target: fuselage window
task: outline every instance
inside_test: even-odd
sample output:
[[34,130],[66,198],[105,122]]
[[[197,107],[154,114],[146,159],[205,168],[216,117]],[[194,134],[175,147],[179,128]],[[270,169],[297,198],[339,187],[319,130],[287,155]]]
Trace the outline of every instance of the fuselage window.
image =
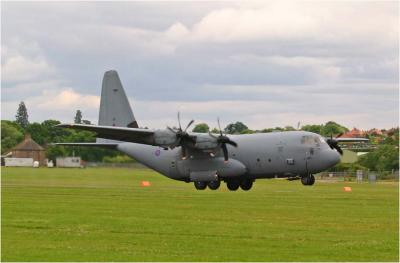
[[287,159],[286,161],[288,165],[294,165],[295,162],[294,159],[290,158],[291,159]]

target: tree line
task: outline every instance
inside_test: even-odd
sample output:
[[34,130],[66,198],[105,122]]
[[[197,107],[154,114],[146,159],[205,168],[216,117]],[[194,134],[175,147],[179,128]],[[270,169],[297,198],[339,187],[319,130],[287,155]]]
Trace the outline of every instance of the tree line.
[[[87,161],[126,162],[132,161],[129,157],[119,152],[112,150],[99,148],[54,146],[52,143],[63,142],[96,142],[96,137],[94,133],[86,131],[79,131],[67,129],[63,129],[54,127],[61,122],[57,120],[46,120],[40,123],[36,122],[30,123],[28,119],[28,112],[24,103],[22,101],[18,108],[15,121],[1,120],[1,153],[5,154],[24,139],[25,134],[29,133],[34,141],[46,148],[46,157],[53,160],[58,156],[70,156],[74,154]],[[332,169],[354,169],[365,168],[373,170],[398,170],[399,162],[399,154],[398,150],[399,140],[399,129],[397,128],[392,130],[384,135],[366,134],[372,143],[379,144],[375,150],[360,157],[357,163],[353,164],[340,164]],[[242,122],[239,121],[228,124],[222,131],[227,134],[245,134],[300,130],[313,132],[326,137],[333,136],[350,131],[344,126],[332,121],[322,124],[305,125],[296,129],[291,126],[268,128],[257,130],[252,130]],[[219,133],[219,129],[215,128],[211,129],[207,123],[199,123],[193,128],[192,132],[205,133]],[[78,109],[73,122],[80,123],[90,124],[90,122],[82,119],[82,112]]]

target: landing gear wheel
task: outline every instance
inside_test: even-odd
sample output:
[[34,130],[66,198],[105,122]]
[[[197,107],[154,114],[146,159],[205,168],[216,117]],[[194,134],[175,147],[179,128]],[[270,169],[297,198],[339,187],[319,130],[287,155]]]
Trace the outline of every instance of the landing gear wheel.
[[309,185],[313,185],[315,182],[315,177],[312,175],[310,175],[309,180]]
[[307,176],[303,177],[302,176],[301,181],[303,185],[308,185],[309,179],[309,177]]
[[253,180],[249,179],[243,179],[245,180],[241,181],[240,186],[241,189],[245,191],[247,191],[251,189],[253,185]]
[[208,187],[212,190],[217,190],[220,186],[221,182],[218,180],[214,181],[212,181],[208,182]]
[[197,190],[204,190],[207,186],[207,182],[194,182],[194,185]]
[[302,177],[301,180],[302,184],[305,185],[313,185],[315,182],[315,177],[313,175],[309,175],[309,176]]
[[239,187],[240,184],[239,181],[235,180],[230,180],[226,182],[227,186],[227,188],[231,191],[236,191]]

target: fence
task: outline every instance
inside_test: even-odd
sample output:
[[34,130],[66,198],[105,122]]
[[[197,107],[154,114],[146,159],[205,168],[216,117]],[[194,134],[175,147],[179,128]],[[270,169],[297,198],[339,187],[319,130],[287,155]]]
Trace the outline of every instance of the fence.
[[371,182],[387,180],[394,181],[399,181],[399,170],[385,171],[365,171],[359,170],[357,171],[353,171],[331,172],[323,172],[316,175],[316,178],[320,180],[341,181],[348,181],[367,182]]
[[139,169],[148,168],[148,167],[144,165],[137,162],[127,163],[115,163],[97,162],[85,162],[84,166],[87,167],[108,167],[113,168],[111,167],[122,168],[134,168]]

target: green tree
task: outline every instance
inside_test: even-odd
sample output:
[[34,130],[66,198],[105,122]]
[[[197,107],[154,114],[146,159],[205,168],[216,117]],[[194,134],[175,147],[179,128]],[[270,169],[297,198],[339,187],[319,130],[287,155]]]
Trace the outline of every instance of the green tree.
[[6,153],[12,148],[22,141],[24,137],[22,130],[16,122],[7,121],[2,119],[1,124],[1,153]]
[[361,156],[358,161],[359,164],[368,168],[371,170],[384,171],[395,169],[395,170],[399,170],[399,152],[396,146],[392,145],[380,145],[373,151]]
[[287,131],[295,131],[296,129],[294,127],[290,126],[285,126],[284,130]]
[[60,124],[60,121],[56,120],[53,120],[49,119],[51,120],[46,120],[41,123],[42,128],[44,133],[45,133],[46,141],[45,143],[50,143],[63,142],[65,138],[66,137],[70,134],[69,130],[56,127],[56,125]]
[[28,114],[26,106],[24,102],[22,101],[21,101],[17,110],[16,118],[16,122],[24,129],[28,126],[29,123],[28,118]]
[[246,129],[242,131],[241,130],[241,134],[251,134],[255,133],[255,131],[248,129]]
[[57,157],[61,157],[66,156],[68,155],[68,151],[67,151],[66,147],[61,146],[49,145],[46,149],[46,157],[54,162],[55,162]]
[[215,134],[219,134],[220,132],[217,128],[213,128],[211,131],[211,133]]
[[301,130],[305,131],[314,132],[312,133],[322,134],[322,131],[323,125],[306,125],[301,127]]
[[202,123],[198,124],[194,127],[192,131],[194,132],[201,133],[208,133],[209,131],[209,126],[205,123]]
[[43,144],[47,143],[47,135],[45,130],[41,124],[39,123],[34,122],[29,124],[26,129],[26,132],[30,134],[32,139],[40,145],[45,145]]
[[333,135],[333,136],[337,135],[341,133],[345,133],[345,132],[349,131],[347,128],[335,122],[331,121],[328,121],[322,128],[322,133],[321,135],[325,136],[329,136]]
[[228,124],[224,130],[226,133],[231,134],[239,134],[243,131],[248,129],[248,127],[244,124],[241,122],[238,122],[234,123]]
[[78,111],[77,109],[76,114],[74,118],[74,123],[80,124],[82,121],[82,113],[79,109]]
[[[114,150],[105,149],[97,147],[64,147],[68,156],[71,156],[74,152],[76,156],[80,156],[83,160],[88,161],[102,161],[105,156],[116,156],[121,154]],[[90,132],[86,131],[80,131],[70,130],[70,134],[66,137],[65,136],[64,142],[95,142],[96,140],[95,133]]]
[[261,132],[262,133],[269,133],[273,131],[273,128],[264,128],[266,129],[262,129]]

